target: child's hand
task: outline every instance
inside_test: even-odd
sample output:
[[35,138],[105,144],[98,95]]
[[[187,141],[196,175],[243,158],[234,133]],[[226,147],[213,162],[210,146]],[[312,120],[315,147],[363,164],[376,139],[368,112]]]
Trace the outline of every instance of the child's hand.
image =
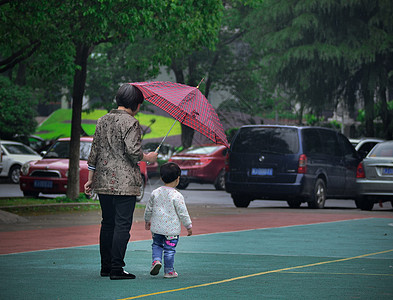
[[150,230],[151,224],[151,222],[145,222],[145,230]]
[[188,233],[187,236],[191,236],[192,234],[192,228],[190,228],[188,229],[187,230]]

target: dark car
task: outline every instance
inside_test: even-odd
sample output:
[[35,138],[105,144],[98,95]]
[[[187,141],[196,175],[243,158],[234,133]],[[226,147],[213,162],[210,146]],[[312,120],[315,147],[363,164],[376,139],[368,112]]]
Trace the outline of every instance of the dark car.
[[[48,150],[42,159],[26,163],[22,166],[20,180],[20,187],[24,195],[36,197],[41,193],[46,194],[66,194],[68,181],[69,155],[70,138],[61,138]],[[79,164],[80,172],[80,182],[79,191],[84,193],[84,185],[87,181],[88,177],[88,170],[87,161],[90,151],[93,139],[92,137],[81,137],[80,142],[80,160]],[[146,163],[141,161],[139,164],[143,181],[143,185],[141,187],[141,196],[137,197],[137,201],[141,200],[143,196],[146,183],[148,178],[147,176]]]
[[190,182],[201,183],[206,183],[213,184],[217,190],[221,190],[225,189],[225,180],[224,176],[225,172],[225,167],[226,147],[222,145],[212,144],[207,144],[199,146],[195,146],[182,151],[172,156],[169,160],[169,162],[175,162],[181,169],[180,183],[177,187],[180,189],[186,189]]
[[226,190],[232,197],[236,207],[247,207],[251,201],[258,199],[285,200],[290,207],[296,208],[306,201],[311,208],[323,208],[326,198],[355,199],[356,191],[356,169],[361,158],[345,136],[333,130],[319,127],[268,125],[242,126],[233,139],[228,154],[226,170]]
[[363,161],[358,165],[357,174],[357,188],[358,196],[356,202],[357,207],[363,210],[372,210],[375,203],[381,203],[390,201],[393,207],[393,141],[384,141],[386,142],[381,142],[374,146],[374,147]]

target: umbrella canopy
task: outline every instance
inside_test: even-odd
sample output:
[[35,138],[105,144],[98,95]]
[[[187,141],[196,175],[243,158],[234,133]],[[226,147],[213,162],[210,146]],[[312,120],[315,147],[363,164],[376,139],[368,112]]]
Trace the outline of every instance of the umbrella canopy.
[[217,114],[212,106],[198,88],[182,84],[170,82],[155,81],[153,82],[137,82],[131,84],[139,89],[143,94],[145,99],[165,111],[181,123],[194,129],[210,139],[215,143],[224,145],[229,147],[223,127],[220,122]]

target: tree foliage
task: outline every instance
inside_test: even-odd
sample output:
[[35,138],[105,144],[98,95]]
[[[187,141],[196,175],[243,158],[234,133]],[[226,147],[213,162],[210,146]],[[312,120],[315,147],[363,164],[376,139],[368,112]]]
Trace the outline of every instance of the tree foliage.
[[12,139],[16,134],[23,135],[28,135],[34,133],[37,124],[34,117],[36,115],[35,106],[30,104],[36,104],[35,96],[30,88],[16,86],[11,84],[8,78],[1,76],[0,77],[0,139]]
[[391,16],[393,12],[393,2],[384,0],[376,1],[371,0],[361,1],[336,1],[332,0],[320,1],[304,1],[267,0],[263,2],[261,9],[254,11],[253,26],[256,30],[248,40],[253,47],[260,50],[263,57],[262,64],[263,73],[284,90],[296,94],[303,104],[310,107],[318,114],[326,107],[334,107],[339,99],[344,99],[352,108],[357,96],[361,97],[367,112],[366,121],[366,135],[374,135],[373,122],[373,114],[374,96],[386,102],[386,97],[378,97],[377,91],[392,88],[392,78],[393,20]]
[[[64,70],[65,74],[72,76],[72,119],[70,153],[70,161],[67,196],[72,199],[78,196],[79,176],[79,139],[81,131],[81,121],[82,101],[84,93],[88,67],[88,58],[96,46],[105,43],[119,43],[127,41],[135,42],[136,37],[150,37],[159,41],[162,52],[157,55],[157,59],[163,60],[168,59],[177,49],[193,47],[209,44],[215,37],[214,33],[220,26],[221,2],[204,0],[199,1],[155,0],[124,1],[120,0],[102,0],[98,1],[88,0],[57,1],[53,0],[34,0],[30,1],[16,0],[0,2],[3,9],[1,14],[2,28],[0,33],[6,37],[0,45],[1,53],[1,59],[0,64],[2,72],[12,72],[15,67],[23,62],[29,62],[50,71],[51,76],[58,79],[64,76],[59,70]],[[38,67],[38,74],[45,73]],[[59,59],[57,63],[55,57]]]

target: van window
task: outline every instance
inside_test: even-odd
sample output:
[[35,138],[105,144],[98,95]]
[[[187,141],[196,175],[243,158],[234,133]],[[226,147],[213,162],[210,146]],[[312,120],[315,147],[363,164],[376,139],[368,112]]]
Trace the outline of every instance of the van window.
[[251,153],[270,152],[284,154],[293,154],[299,151],[298,133],[297,129],[293,128],[267,127],[246,127],[240,129],[238,134],[233,142],[232,151],[244,153]]
[[304,144],[304,151],[307,155],[308,154],[322,153],[322,144],[320,136],[317,130],[313,129],[304,129],[302,132],[302,136],[304,141],[303,146]]
[[359,157],[355,149],[345,136],[344,136],[341,134],[338,135],[339,143],[340,143],[344,153],[344,155],[347,159]]
[[323,149],[322,147],[322,153],[329,155],[340,156],[341,154],[340,146],[338,143],[337,137],[337,133],[333,131],[327,130],[319,130],[321,137]]

